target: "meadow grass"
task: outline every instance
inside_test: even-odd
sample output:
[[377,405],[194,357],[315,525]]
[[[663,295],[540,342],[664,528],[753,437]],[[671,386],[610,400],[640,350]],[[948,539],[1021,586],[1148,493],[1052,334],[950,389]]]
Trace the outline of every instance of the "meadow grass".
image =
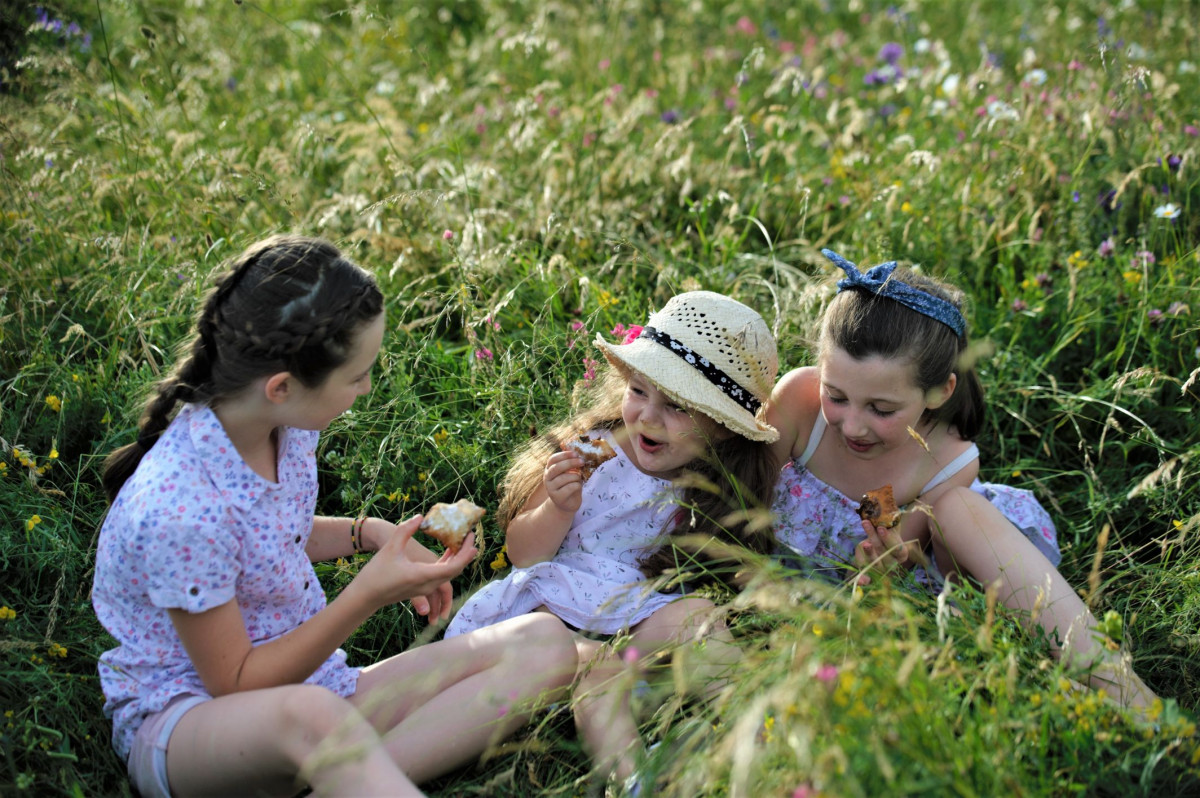
[[[103,714],[95,660],[111,644],[88,602],[96,535],[105,507],[97,472],[106,453],[131,439],[145,392],[169,367],[212,275],[243,246],[276,230],[327,236],[380,278],[390,319],[374,391],[321,437],[322,513],[371,512],[399,520],[435,502],[467,496],[494,508],[497,484],[516,445],[570,410],[598,356],[590,338],[636,322],[680,289],[718,289],[759,308],[778,333],[785,369],[811,362],[812,323],[832,293],[823,245],[867,265],[894,257],[961,284],[970,296],[973,337],[990,345],[979,363],[991,407],[981,442],[984,477],[1034,490],[1057,520],[1066,574],[1164,702],[1142,721],[1073,686],[1045,643],[977,589],[962,588],[948,607],[896,580],[863,592],[808,582],[771,561],[747,561],[748,589],[727,599],[745,660],[718,699],[705,705],[675,697],[687,666],[676,667],[642,699],[662,795],[1182,795],[1200,792],[1200,742],[1193,719],[1200,697],[1200,440],[1195,419],[1200,363],[1200,210],[1197,22],[1187,2],[1044,2],[557,2],[467,1],[73,2],[16,5],[20,38],[5,29],[0,101],[0,559],[0,794],[128,795]],[[597,791],[565,711],[556,711],[481,764],[429,786],[439,795],[579,795]],[[402,605],[379,613],[346,646],[362,664],[438,635]],[[481,556],[455,584],[460,597],[505,569],[501,532],[485,521]],[[330,593],[352,578],[355,562],[320,567]]]

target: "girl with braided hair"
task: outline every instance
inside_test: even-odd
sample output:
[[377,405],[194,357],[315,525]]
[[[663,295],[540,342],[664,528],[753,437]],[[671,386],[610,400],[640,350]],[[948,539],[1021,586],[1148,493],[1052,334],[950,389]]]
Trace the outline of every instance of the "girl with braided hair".
[[[244,251],[205,302],[188,353],[147,403],[136,441],[115,451],[104,465],[104,485],[112,504],[100,532],[93,590],[96,614],[120,645],[101,656],[99,669],[116,747],[140,795],[235,794],[291,795],[307,785],[316,794],[420,795],[416,784],[465,764],[523,723],[536,696],[552,701],[574,676],[577,654],[567,629],[549,614],[530,615],[458,638],[416,648],[360,669],[348,665],[340,644],[380,606],[405,600],[433,620],[450,614],[452,580],[477,553],[470,535],[457,553],[438,556],[411,538],[422,517],[394,525],[382,519],[314,517],[317,483],[315,454],[319,432],[371,388],[371,373],[386,330],[382,296],[373,278],[326,241],[289,236],[268,238]],[[311,563],[363,551],[376,552],[342,593],[328,603]]]

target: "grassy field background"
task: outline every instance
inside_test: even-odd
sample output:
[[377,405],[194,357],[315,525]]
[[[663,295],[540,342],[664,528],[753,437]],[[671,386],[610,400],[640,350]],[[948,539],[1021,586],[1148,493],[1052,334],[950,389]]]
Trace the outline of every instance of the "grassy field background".
[[[102,712],[95,660],[111,644],[88,603],[95,539],[105,506],[97,474],[104,454],[132,439],[142,397],[171,362],[213,272],[250,242],[278,230],[327,236],[380,277],[390,322],[373,394],[331,427],[319,450],[324,512],[404,518],[434,502],[468,496],[491,507],[513,447],[567,412],[596,365],[591,336],[637,322],[679,290],[725,291],[760,309],[778,332],[785,369],[810,362],[811,325],[832,291],[822,245],[866,265],[895,257],[957,282],[970,294],[973,336],[992,345],[981,367],[991,409],[982,440],[984,477],[1034,490],[1057,520],[1065,572],[1163,701],[1149,721],[1131,718],[1094,693],[1075,691],[1042,642],[976,591],[957,593],[958,614],[939,613],[934,597],[881,583],[862,595],[802,581],[769,561],[747,564],[755,579],[730,612],[747,657],[733,687],[708,706],[674,700],[669,679],[644,698],[664,795],[1180,795],[1200,793],[1200,588],[1199,499],[1200,239],[1200,36],[1194,2],[982,2],[721,2],[456,0],[244,2],[82,0],[37,6],[16,1],[0,13],[0,463],[0,794],[128,795]],[[548,716],[484,763],[428,787],[436,795],[584,795],[597,790],[565,712]],[[359,664],[437,636],[404,606],[380,612],[346,647]],[[500,531],[485,524],[484,553],[456,585],[459,596],[505,570]],[[321,566],[329,592],[347,583],[355,563]]]

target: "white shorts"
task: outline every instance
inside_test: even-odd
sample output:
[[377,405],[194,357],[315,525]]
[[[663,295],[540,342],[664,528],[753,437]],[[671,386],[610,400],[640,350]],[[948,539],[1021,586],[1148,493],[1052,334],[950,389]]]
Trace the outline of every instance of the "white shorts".
[[141,798],[170,798],[170,789],[167,776],[167,745],[173,730],[186,712],[197,705],[212,700],[210,697],[184,693],[173,697],[162,710],[147,717],[143,722],[135,736],[130,752],[127,768],[131,782]]

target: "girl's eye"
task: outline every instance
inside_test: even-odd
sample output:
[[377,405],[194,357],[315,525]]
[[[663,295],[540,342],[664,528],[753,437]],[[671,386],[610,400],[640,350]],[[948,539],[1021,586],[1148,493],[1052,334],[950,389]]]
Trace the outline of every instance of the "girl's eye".
[[684,408],[674,404],[668,404],[667,407],[670,411],[675,412],[684,412]]
[[637,396],[645,396],[645,391],[635,386],[630,385],[628,389],[631,393]]
[[827,397],[831,403],[838,405],[847,404],[847,399],[843,397],[836,397],[829,395]]
[[881,410],[872,405],[871,408],[873,413],[878,416],[884,418],[888,417],[892,415],[897,411],[893,410],[886,410],[888,411]]

